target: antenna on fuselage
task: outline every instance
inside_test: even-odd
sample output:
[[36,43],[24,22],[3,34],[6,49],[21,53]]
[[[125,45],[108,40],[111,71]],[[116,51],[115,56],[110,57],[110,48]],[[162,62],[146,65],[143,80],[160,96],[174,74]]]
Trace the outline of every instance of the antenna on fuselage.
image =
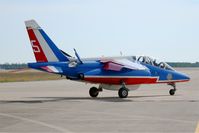
[[123,54],[121,50],[120,52],[120,56],[123,56]]

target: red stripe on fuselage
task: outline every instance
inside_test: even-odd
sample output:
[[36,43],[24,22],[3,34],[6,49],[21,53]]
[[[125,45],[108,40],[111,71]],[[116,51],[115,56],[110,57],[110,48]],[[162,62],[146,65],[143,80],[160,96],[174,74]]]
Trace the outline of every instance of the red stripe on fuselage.
[[48,62],[48,61],[41,47],[41,45],[40,45],[38,40],[33,30],[34,29],[28,29],[27,27],[27,30],[31,43],[34,54],[37,62]]
[[111,77],[113,78],[105,77],[85,77],[84,80],[89,82],[96,83],[111,84],[121,84],[121,82],[123,82],[127,85],[131,85],[142,84],[152,84],[157,82],[157,78],[149,78],[151,77],[147,78],[148,77],[144,78],[135,77],[129,78],[121,78],[115,77],[117,78]]

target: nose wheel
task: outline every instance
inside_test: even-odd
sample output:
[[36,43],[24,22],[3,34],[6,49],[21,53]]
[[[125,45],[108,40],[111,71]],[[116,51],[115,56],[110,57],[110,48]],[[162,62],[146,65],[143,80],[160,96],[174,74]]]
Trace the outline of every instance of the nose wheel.
[[175,95],[176,90],[176,86],[175,83],[171,83],[167,85],[171,85],[173,88],[174,89],[170,89],[169,93],[171,96]]
[[177,90],[171,89],[170,88],[169,94],[171,95],[175,95],[175,91]]

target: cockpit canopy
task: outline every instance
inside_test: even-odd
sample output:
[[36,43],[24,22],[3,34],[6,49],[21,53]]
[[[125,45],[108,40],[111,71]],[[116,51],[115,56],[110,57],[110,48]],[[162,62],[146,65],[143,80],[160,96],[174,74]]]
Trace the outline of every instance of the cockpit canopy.
[[141,56],[136,59],[136,57],[133,58],[137,60],[137,61],[152,65],[158,67],[168,70],[170,70],[174,71],[174,70],[171,66],[164,62],[159,62],[158,60],[150,58],[150,57],[145,56]]

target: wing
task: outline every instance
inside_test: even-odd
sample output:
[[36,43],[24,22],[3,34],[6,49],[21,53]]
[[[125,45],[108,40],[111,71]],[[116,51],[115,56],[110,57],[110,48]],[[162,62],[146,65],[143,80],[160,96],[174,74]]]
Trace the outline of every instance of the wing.
[[103,69],[105,70],[120,71],[125,68],[125,69],[134,70],[146,70],[147,68],[139,63],[140,62],[134,62],[127,59],[107,59],[103,60],[100,60],[100,62],[104,64]]

